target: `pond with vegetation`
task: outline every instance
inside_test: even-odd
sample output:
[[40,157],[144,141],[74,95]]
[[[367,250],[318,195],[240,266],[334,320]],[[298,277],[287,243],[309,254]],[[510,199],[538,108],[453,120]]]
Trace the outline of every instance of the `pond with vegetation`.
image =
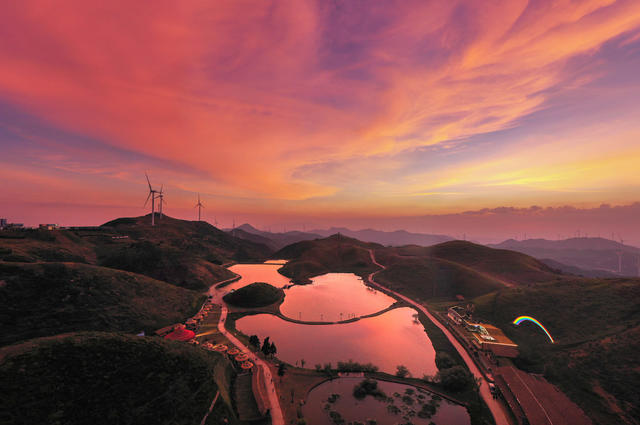
[[404,365],[414,377],[421,378],[425,375],[435,375],[437,371],[435,363],[435,352],[430,340],[421,323],[416,320],[416,311],[407,307],[394,309],[377,316],[362,319],[349,323],[329,325],[308,325],[289,322],[271,314],[261,314],[242,317],[236,323],[236,328],[247,335],[258,335],[261,341],[266,337],[276,344],[278,358],[293,365],[301,365],[304,360],[304,367],[313,368],[318,364],[332,363],[334,367],[340,362],[354,361],[360,363],[370,363],[378,367],[380,371],[395,374],[398,365]]
[[231,271],[241,276],[239,280],[233,282],[219,289],[224,293],[241,288],[255,282],[266,282],[273,286],[281,288],[287,285],[291,284],[290,279],[279,273],[277,269],[281,268],[284,262],[271,260],[267,262],[259,264],[237,264],[227,268]]
[[295,285],[286,290],[286,297],[280,308],[283,315],[297,320],[317,322],[334,322],[370,314],[383,310],[393,304],[395,300],[385,294],[365,285],[361,277],[351,273],[330,273],[313,278],[311,284],[303,285]]
[[359,378],[339,378],[322,384],[311,391],[302,412],[308,425],[327,425],[354,424],[373,425],[410,423],[417,425],[439,424],[444,425],[470,425],[470,418],[465,407],[449,401],[420,388],[397,383]]

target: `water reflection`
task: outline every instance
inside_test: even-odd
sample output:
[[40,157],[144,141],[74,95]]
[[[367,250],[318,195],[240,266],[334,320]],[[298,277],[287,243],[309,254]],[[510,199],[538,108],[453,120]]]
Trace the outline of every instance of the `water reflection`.
[[406,365],[414,377],[421,377],[425,374],[434,375],[437,370],[435,364],[435,353],[431,342],[420,323],[414,320],[415,309],[407,308],[398,308],[375,317],[362,319],[352,323],[333,325],[307,325],[291,323],[269,314],[262,314],[244,317],[238,320],[236,325],[239,330],[248,335],[256,334],[262,339],[268,335],[276,345],[279,358],[291,364],[299,364],[304,358],[306,368],[313,368],[315,364],[322,364],[330,362],[335,366],[338,361],[351,360],[362,363],[372,363],[385,372],[394,373],[398,364]]
[[394,303],[394,299],[376,290],[365,285],[360,277],[351,273],[329,273],[312,279],[312,284],[306,285],[296,285],[287,290],[284,302],[280,307],[282,314],[288,317],[300,320],[318,322],[323,321],[327,322],[338,321],[369,314],[382,310]]
[[229,267],[229,270],[241,276],[241,279],[219,289],[224,292],[224,293],[241,288],[255,282],[265,282],[277,287],[283,287],[290,284],[290,279],[280,274],[278,270],[282,265],[282,263],[277,264],[271,263],[264,263],[262,264],[239,264]]
[[462,425],[470,425],[470,418],[465,408],[438,397],[434,397],[428,392],[406,385],[376,380],[378,388],[387,396],[375,398],[369,395],[359,401],[353,395],[354,386],[361,382],[363,378],[342,378],[324,383],[311,391],[303,410],[304,417],[309,425],[332,425],[336,422],[330,418],[332,414],[336,418],[338,414],[346,423],[358,422],[365,423],[369,419],[375,419],[378,424],[406,423],[403,417],[408,417],[413,424],[427,425],[432,422],[439,424]]

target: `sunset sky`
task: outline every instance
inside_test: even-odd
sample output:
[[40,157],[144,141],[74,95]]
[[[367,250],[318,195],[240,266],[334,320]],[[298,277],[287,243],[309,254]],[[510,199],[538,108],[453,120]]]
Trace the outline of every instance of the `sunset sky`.
[[640,116],[640,0],[527,0],[359,1],[101,1],[3,1],[0,13],[0,217],[23,223],[100,224],[115,217],[142,215],[146,193],[145,170],[156,186],[164,185],[169,215],[192,220],[198,191],[203,198],[205,219],[226,228],[235,221],[293,228],[336,225],[458,234],[493,240],[524,234],[549,237],[574,234],[578,230],[609,237],[612,231],[640,244]]

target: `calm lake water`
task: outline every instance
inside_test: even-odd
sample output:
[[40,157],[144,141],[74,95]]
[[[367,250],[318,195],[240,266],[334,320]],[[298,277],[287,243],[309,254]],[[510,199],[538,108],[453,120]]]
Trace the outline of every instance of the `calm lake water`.
[[401,364],[407,367],[414,376],[421,377],[425,374],[435,375],[437,371],[435,364],[435,353],[431,342],[420,323],[415,321],[413,316],[417,312],[410,308],[398,308],[372,318],[361,319],[353,323],[330,325],[307,325],[291,323],[269,314],[262,314],[243,317],[236,322],[236,328],[248,335],[257,334],[262,341],[268,335],[278,348],[277,357],[291,364],[300,364],[301,359],[305,359],[305,367],[313,369],[315,365],[330,362],[335,366],[338,362],[351,360],[362,363],[373,363],[383,372],[395,373],[397,366]]
[[345,320],[349,318],[375,313],[388,307],[394,303],[394,299],[376,290],[365,285],[359,276],[349,273],[329,273],[312,279],[312,283],[307,285],[296,285],[285,291],[286,295],[283,303],[280,308],[283,315],[295,319],[307,321],[326,322]]
[[[361,382],[363,378],[341,378],[323,383],[311,391],[302,411],[309,425],[334,425],[330,415],[331,411],[336,412],[348,423],[356,421],[366,423],[366,419],[375,419],[378,425],[392,424],[410,422],[417,425],[426,425],[432,422],[444,425],[470,425],[469,415],[464,407],[450,402],[445,399],[433,398],[431,393],[406,385],[382,381],[378,381],[378,388],[385,393],[386,398],[375,398],[370,395],[361,400],[354,397],[353,392],[354,386]],[[428,418],[419,416],[419,412],[423,411],[422,416],[429,410],[435,414]],[[337,399],[330,398],[333,394],[338,394]]]
[[239,264],[229,267],[229,270],[242,276],[241,279],[221,288],[224,293],[241,288],[255,282],[265,282],[279,288],[290,284],[290,279],[278,273],[278,269],[285,263],[281,261],[274,260],[263,264]]

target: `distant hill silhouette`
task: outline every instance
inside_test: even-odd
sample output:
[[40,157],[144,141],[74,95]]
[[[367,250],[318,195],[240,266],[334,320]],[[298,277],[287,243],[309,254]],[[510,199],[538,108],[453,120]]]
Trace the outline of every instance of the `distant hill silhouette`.
[[[612,240],[596,237],[573,238],[562,240],[530,239],[521,241],[510,239],[498,244],[488,245],[497,248],[508,249],[524,253],[540,259],[550,259],[569,266],[573,266],[585,270],[602,270],[624,276],[637,276],[639,271],[640,248],[622,244]],[[619,273],[619,252],[622,252],[622,268]]]
[[300,241],[318,239],[323,237],[319,234],[296,231],[282,232],[282,233],[263,231],[259,230],[247,223],[245,223],[233,229],[225,229],[226,232],[232,234],[236,237],[254,242],[263,244],[276,251],[286,246]]
[[414,233],[408,232],[404,230],[390,231],[390,232],[371,229],[365,229],[356,231],[342,227],[333,227],[326,230],[313,230],[312,233],[327,237],[328,236],[339,233],[346,236],[367,242],[377,243],[382,245],[389,246],[415,245],[428,246],[455,239],[446,235]]

